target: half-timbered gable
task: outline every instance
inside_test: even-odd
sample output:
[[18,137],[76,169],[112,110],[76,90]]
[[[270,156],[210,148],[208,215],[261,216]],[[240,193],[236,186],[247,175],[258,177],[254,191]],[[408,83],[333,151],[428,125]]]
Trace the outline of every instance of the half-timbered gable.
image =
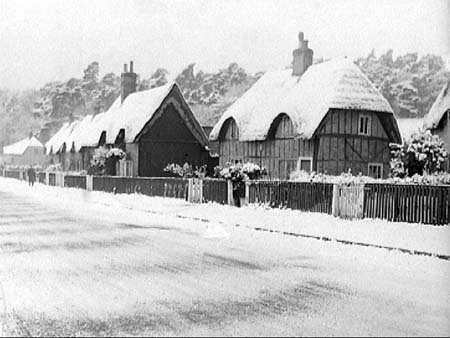
[[240,98],[228,108],[211,132],[210,140],[219,142],[219,161],[223,165],[228,162],[251,161],[267,167],[270,178],[286,179],[294,169],[324,172],[335,175],[350,170],[354,173],[361,173],[378,177],[386,176],[389,169],[389,142],[400,142],[400,135],[392,109],[387,101],[370,81],[353,62],[346,59],[338,59],[312,65],[312,50],[308,48],[308,41],[299,33],[299,48],[294,51],[293,70],[285,70],[266,73]]

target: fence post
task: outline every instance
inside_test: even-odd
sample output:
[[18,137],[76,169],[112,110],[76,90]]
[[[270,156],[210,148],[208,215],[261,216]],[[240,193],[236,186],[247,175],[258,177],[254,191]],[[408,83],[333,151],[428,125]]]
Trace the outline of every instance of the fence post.
[[244,205],[248,205],[249,203],[249,191],[250,183],[249,181],[245,181],[245,200]]
[[227,180],[227,201],[228,205],[234,205],[233,192],[233,188],[231,180]]
[[188,202],[191,203],[192,203],[193,197],[193,179],[191,178],[189,179],[188,180]]
[[93,175],[87,175],[86,178],[86,190],[91,191],[93,190]]
[[358,200],[358,210],[357,217],[358,219],[362,219],[363,218],[364,208],[364,190],[365,184],[363,183],[361,184],[359,184],[358,189],[359,189],[358,194],[359,199]]
[[338,207],[339,191],[339,187],[337,183],[333,184],[333,189],[332,208],[332,215],[336,217],[338,216]]
[[198,199],[198,203],[203,203],[203,180],[201,179],[196,179],[198,183],[199,194]]

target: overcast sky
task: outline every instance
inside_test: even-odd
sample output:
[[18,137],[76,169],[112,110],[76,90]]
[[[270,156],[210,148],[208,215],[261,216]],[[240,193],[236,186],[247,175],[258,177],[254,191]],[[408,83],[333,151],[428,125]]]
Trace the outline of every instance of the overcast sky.
[[291,62],[292,51],[297,45],[297,33],[303,30],[316,57],[329,58],[343,56],[354,58],[367,55],[373,47],[378,54],[394,48],[394,56],[407,52],[432,53],[450,58],[450,0],[337,0],[331,1],[293,0],[186,0],[182,1],[134,0],[0,0],[0,87],[19,88],[37,88],[50,81],[81,77],[83,69],[92,61],[100,62],[101,75],[107,72],[120,73],[124,62],[135,60],[135,71],[146,78],[158,67],[164,67],[174,76],[190,63],[197,62],[196,70],[214,71],[227,66],[231,62],[236,62],[250,72],[283,68]]

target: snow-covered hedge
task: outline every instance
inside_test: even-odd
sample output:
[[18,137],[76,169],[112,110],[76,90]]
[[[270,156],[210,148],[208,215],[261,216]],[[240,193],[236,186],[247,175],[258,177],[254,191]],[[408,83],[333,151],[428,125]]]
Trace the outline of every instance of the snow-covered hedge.
[[175,163],[171,163],[166,165],[164,169],[165,172],[169,172],[184,178],[200,178],[205,177],[206,173],[206,165],[199,167],[195,167],[185,162],[183,166],[181,166]]
[[432,135],[429,130],[419,130],[411,135],[409,138],[404,140],[403,144],[390,144],[392,158],[391,163],[391,172],[394,177],[402,177],[427,174],[442,172],[444,163],[448,156],[447,152],[444,147],[444,143],[438,135]]
[[402,178],[398,177],[392,177],[385,179],[375,179],[371,177],[360,175],[354,175],[350,172],[342,174],[338,176],[327,175],[325,174],[313,172],[309,173],[304,171],[293,171],[290,176],[290,181],[305,182],[311,182],[334,183],[338,184],[349,183],[377,183],[400,184],[432,185],[450,185],[450,173],[439,173],[419,175],[417,174],[411,177],[406,177]]
[[[2,169],[15,171],[20,170],[28,170],[30,167],[30,165],[5,165]],[[34,165],[32,166],[35,171],[40,171],[42,170],[42,166],[40,165]]]

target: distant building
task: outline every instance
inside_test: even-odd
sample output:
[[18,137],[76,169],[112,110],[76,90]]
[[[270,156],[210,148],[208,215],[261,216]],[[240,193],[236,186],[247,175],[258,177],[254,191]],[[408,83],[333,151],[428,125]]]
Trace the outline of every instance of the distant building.
[[401,138],[393,111],[386,99],[354,63],[346,59],[334,60],[312,65],[313,52],[308,46],[308,41],[299,33],[299,48],[293,51],[293,69],[265,73],[243,96],[233,103],[223,115],[210,134],[210,141],[219,141],[219,158],[220,164],[251,161],[267,168],[271,178],[287,179],[292,171],[298,168],[307,171],[327,172],[329,174],[338,175],[351,169],[354,174],[360,173],[375,177],[386,177],[390,169],[390,142],[401,142]]
[[175,163],[182,164],[186,162],[198,166],[205,164],[209,164],[208,139],[195,117],[177,85],[172,83],[156,88],[136,93],[136,80],[137,76],[133,71],[133,64],[131,61],[129,73],[126,64],[121,77],[121,95],[106,112],[86,116],[81,120],[65,124],[46,144],[48,154],[52,157],[53,163],[61,163],[63,170],[88,170],[94,150],[100,146],[120,148],[126,152],[133,176],[164,176],[168,175],[163,170],[168,163]]
[[34,136],[31,133],[30,136],[20,141],[10,145],[3,147],[3,151],[2,160],[5,165],[17,165],[21,166],[38,165],[44,166],[46,162],[45,148],[43,144]]
[[[446,149],[449,154],[450,152],[450,78],[449,81],[442,89],[436,100],[432,106],[429,112],[425,117],[424,122],[424,127],[432,132],[432,134],[438,135],[443,141]],[[447,168],[450,168],[450,163],[447,163]]]

